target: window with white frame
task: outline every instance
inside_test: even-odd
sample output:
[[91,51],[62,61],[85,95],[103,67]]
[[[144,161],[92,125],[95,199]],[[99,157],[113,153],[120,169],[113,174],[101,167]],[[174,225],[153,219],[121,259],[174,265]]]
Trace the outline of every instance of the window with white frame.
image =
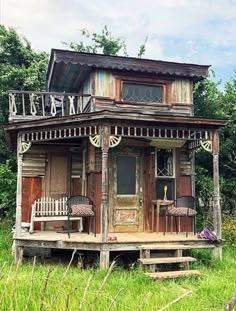
[[157,199],[161,199],[163,200],[165,196],[165,193],[164,188],[166,187],[167,191],[166,195],[168,200],[173,200],[175,197],[175,154],[174,149],[164,149],[156,148],[155,157],[155,165],[156,187],[156,191]]

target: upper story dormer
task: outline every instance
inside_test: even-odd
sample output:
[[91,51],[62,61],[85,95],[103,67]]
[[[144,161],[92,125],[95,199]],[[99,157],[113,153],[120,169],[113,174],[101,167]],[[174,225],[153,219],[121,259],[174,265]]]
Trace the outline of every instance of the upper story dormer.
[[38,92],[10,91],[9,96],[9,121],[12,121],[71,115],[81,113],[86,113],[104,110],[135,112],[144,112],[158,115],[181,116],[193,116],[193,85],[194,83],[207,77],[209,66],[161,61],[127,57],[101,55],[97,54],[82,53],[53,49],[50,58],[47,75],[48,92]]

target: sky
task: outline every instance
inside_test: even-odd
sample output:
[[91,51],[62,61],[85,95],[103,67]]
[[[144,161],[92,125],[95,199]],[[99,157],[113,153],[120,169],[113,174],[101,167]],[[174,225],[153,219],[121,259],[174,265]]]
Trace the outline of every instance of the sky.
[[140,46],[148,35],[146,46],[145,58],[169,61],[210,65],[215,72],[215,80],[221,80],[223,84],[233,76],[236,69],[236,0],[0,0],[0,23],[6,26],[12,26],[32,43],[33,49],[50,52],[50,48],[58,48],[67,49],[61,42],[81,41],[81,29],[85,28],[92,32],[99,32],[106,24],[113,36],[125,38],[129,56],[136,56]]

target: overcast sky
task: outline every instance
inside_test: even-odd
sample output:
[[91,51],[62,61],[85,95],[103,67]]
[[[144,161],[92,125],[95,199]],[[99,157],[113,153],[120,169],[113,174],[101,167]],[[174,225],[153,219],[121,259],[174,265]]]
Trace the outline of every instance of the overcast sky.
[[203,64],[211,64],[216,74],[216,78],[225,81],[234,75],[236,68],[236,0],[0,0],[0,23],[16,28],[19,32],[27,37],[36,50],[45,50],[49,52],[51,48],[65,48],[61,42],[80,41],[80,30],[86,28],[92,32],[99,32],[106,24],[114,36],[119,36],[126,39],[129,56],[136,56],[140,45],[148,34],[145,58]]

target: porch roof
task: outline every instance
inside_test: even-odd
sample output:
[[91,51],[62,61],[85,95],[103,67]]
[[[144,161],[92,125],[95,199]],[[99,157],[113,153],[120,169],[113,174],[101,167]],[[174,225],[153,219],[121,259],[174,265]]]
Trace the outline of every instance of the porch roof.
[[207,78],[209,65],[201,65],[164,61],[147,59],[143,59],[131,57],[113,56],[98,54],[85,53],[56,49],[52,49],[47,73],[48,89],[52,91],[56,91],[77,92],[80,85],[91,71],[93,69],[103,69],[121,71],[125,71],[148,74],[152,74],[169,77],[176,77],[189,78],[194,82]]
[[[53,137],[52,132],[57,130],[60,131],[68,131],[66,132],[74,131],[77,133],[84,133],[82,134],[73,134],[69,135],[68,133],[57,136],[56,139],[60,138],[71,138],[80,136],[87,136],[97,134],[99,126],[104,124],[117,128],[113,132],[119,133],[119,129],[116,127],[132,127],[151,130],[160,129],[168,129],[180,131],[184,130],[191,131],[189,130],[198,131],[196,130],[210,131],[218,128],[226,124],[226,120],[195,117],[179,116],[163,116],[144,113],[105,111],[100,111],[91,113],[74,115],[63,117],[54,117],[41,119],[30,121],[15,122],[13,123],[4,125],[5,134],[9,145],[15,147],[17,134],[19,132],[26,134],[39,133],[39,134],[44,133],[42,137],[47,137],[50,141],[50,136]],[[146,138],[150,138],[151,136],[147,134]],[[144,137],[141,135],[137,135],[137,137]],[[123,136],[129,137],[128,134]]]

